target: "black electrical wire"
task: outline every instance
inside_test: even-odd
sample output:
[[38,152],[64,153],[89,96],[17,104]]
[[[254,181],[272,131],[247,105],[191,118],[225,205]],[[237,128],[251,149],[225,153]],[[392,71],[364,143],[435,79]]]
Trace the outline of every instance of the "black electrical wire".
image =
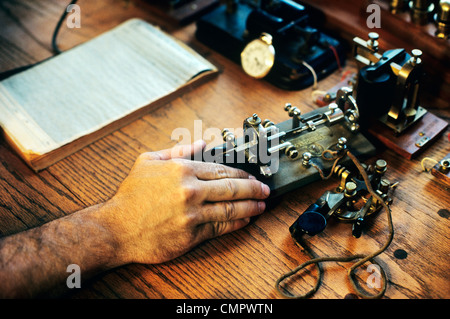
[[[57,36],[60,30],[62,24],[66,17],[68,13],[67,9],[65,9],[56,26],[52,37],[52,48],[55,55],[62,53],[57,44]],[[76,3],[79,0],[72,0],[68,6],[70,6]]]
[[[362,176],[366,185],[367,189],[372,196],[377,199],[386,210],[388,222],[388,238],[384,245],[377,251],[369,255],[357,254],[349,256],[319,257],[315,257],[304,241],[296,242],[299,246],[303,247],[311,259],[279,277],[276,282],[275,287],[279,294],[287,298],[299,299],[311,297],[319,289],[323,275],[323,269],[318,265],[324,262],[349,262],[359,258],[360,260],[351,266],[347,273],[349,280],[355,291],[361,298],[373,299],[380,298],[385,294],[388,279],[386,274],[383,269],[374,259],[388,248],[392,241],[394,236],[394,228],[392,220],[391,209],[379,195],[372,188],[366,172],[355,156],[347,150],[346,154],[353,162]],[[318,275],[315,286],[306,293],[300,295],[296,295],[287,292],[281,287],[284,280],[296,274],[301,270],[313,263],[318,269]],[[368,261],[379,266],[381,278],[383,282],[381,289],[377,294],[373,295],[368,294],[361,289],[358,285],[355,276],[355,270]],[[329,177],[324,177],[323,173],[320,174],[322,178],[326,179]],[[343,157],[338,157],[334,163],[341,159]]]
[[[55,28],[52,38],[52,48],[54,55],[54,56],[62,53],[57,44],[57,37],[59,32],[61,28],[61,26],[66,17],[68,13],[66,7],[65,7],[64,11],[59,20]],[[51,57],[35,63],[33,64],[23,66],[13,69],[0,73],[0,81],[5,79],[11,76],[24,71],[31,68],[53,57],[53,56]],[[78,0],[72,0],[68,6],[75,4]]]

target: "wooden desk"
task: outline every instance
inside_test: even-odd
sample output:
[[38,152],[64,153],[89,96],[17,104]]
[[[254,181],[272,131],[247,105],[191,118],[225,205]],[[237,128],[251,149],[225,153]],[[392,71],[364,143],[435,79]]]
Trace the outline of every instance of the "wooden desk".
[[[59,38],[61,49],[68,49],[93,37],[132,17],[139,17],[157,25],[190,45],[221,68],[223,72],[217,78],[162,107],[37,174],[31,171],[4,142],[0,139],[0,236],[5,236],[40,225],[90,205],[105,201],[112,196],[139,154],[145,151],[167,148],[175,144],[171,139],[171,132],[178,127],[185,127],[193,132],[194,120],[202,120],[204,129],[211,127],[241,127],[244,118],[256,112],[262,117],[278,122],[288,119],[283,107],[286,101],[298,105],[304,113],[317,107],[311,101],[311,88],[298,92],[289,92],[278,89],[263,81],[254,80],[244,76],[239,67],[200,43],[194,38],[195,24],[180,28],[167,23],[164,18],[152,15],[150,6],[144,1],[101,0],[97,1],[79,0],[82,17],[80,29],[62,29]],[[292,240],[288,229],[301,213],[325,191],[337,185],[337,179],[325,182],[319,181],[285,195],[280,202],[244,229],[204,243],[180,258],[160,265],[128,265],[101,275],[74,290],[70,297],[83,298],[280,298],[273,286],[279,275],[310,259]],[[431,174],[423,172],[419,161],[426,156],[441,160],[450,150],[448,132],[416,159],[408,160],[399,157],[392,151],[380,148],[377,155],[369,161],[373,163],[378,157],[388,161],[387,178],[401,183],[395,193],[392,211],[395,230],[395,237],[388,250],[377,258],[389,277],[385,298],[450,298],[449,258],[450,254],[449,236],[450,194]],[[0,72],[51,56],[50,43],[54,27],[68,1],[34,0],[0,1]],[[371,221],[369,229],[358,239],[351,237],[351,225],[331,221],[324,232],[308,240],[310,246],[317,255],[322,256],[374,252],[385,242],[387,229],[386,216],[383,212]],[[323,265],[325,272],[322,285],[313,298],[340,298],[353,297],[353,291],[345,273],[352,263],[329,263]],[[311,266],[295,288],[297,292],[304,292],[313,285],[315,270]],[[340,80],[341,73],[337,72],[319,83],[320,90],[330,88]],[[450,109],[431,110],[443,118],[449,119]],[[345,69],[352,69],[349,62]]]

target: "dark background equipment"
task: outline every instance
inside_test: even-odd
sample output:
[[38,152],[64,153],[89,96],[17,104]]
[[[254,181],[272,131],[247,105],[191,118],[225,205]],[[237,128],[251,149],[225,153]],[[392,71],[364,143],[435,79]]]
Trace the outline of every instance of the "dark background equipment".
[[303,61],[313,68],[319,80],[337,69],[345,60],[344,48],[340,41],[320,31],[317,22],[321,20],[318,12],[297,2],[285,0],[277,1],[261,1],[260,5],[255,5],[239,1],[228,1],[227,5],[222,5],[200,18],[197,22],[196,37],[202,42],[240,65],[240,55],[246,45],[251,41],[258,38],[263,33],[267,33],[272,36],[275,49],[275,62],[272,69],[265,79],[276,86],[284,89],[297,90],[310,86],[314,83],[314,77],[311,71],[305,66]]

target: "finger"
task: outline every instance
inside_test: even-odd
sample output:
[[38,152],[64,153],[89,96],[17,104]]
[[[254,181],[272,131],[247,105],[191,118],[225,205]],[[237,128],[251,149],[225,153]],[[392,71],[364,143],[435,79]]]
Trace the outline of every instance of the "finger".
[[246,218],[244,219],[239,219],[233,220],[226,222],[218,222],[206,223],[200,226],[201,227],[199,235],[202,241],[217,237],[240,229],[246,226],[250,222],[250,218]]
[[246,179],[250,178],[254,179],[255,178],[245,171],[220,164],[207,162],[198,162],[194,161],[188,164],[194,168],[194,172],[198,179],[203,180],[212,180],[228,178],[242,178]]
[[200,216],[199,225],[200,223],[217,222],[225,222],[238,219],[242,219],[251,217],[256,216],[264,212],[266,206],[264,201],[246,200],[240,201],[227,201],[216,203],[212,203],[206,204],[201,208],[199,216]]
[[205,195],[203,199],[205,201],[213,202],[230,201],[248,199],[266,199],[270,194],[270,190],[268,186],[255,179],[240,179],[226,178],[222,179],[205,181],[199,181]]
[[189,145],[177,145],[171,148],[163,150],[152,152],[148,152],[141,155],[143,157],[149,160],[168,160],[174,158],[182,158],[189,159],[195,154],[202,151],[206,144],[203,140],[199,140]]

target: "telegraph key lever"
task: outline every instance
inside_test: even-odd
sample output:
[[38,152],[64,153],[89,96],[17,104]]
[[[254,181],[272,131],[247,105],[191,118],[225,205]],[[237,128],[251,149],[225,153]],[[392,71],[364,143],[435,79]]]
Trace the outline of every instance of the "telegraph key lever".
[[[340,155],[343,150],[348,149],[358,156],[369,156],[375,153],[375,148],[359,131],[359,111],[350,89],[344,88],[338,91],[338,99],[329,105],[304,114],[296,107],[289,103],[283,107],[292,119],[276,124],[269,120],[262,120],[256,113],[244,120],[242,137],[237,138],[230,129],[223,129],[222,134],[225,144],[206,151],[203,155],[203,160],[221,163],[247,171],[266,183],[271,189],[271,197],[275,197],[319,179],[322,173],[330,171],[335,157]],[[350,162],[347,158],[342,158],[342,163]]]

